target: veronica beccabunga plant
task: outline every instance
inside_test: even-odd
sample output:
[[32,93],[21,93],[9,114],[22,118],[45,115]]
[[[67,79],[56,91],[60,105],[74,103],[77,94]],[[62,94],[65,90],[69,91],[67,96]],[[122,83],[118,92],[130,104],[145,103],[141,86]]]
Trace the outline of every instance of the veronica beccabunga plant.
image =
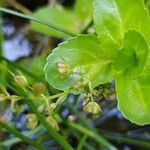
[[92,94],[93,96],[93,90],[96,86],[115,80],[117,98],[118,100],[118,106],[120,110],[126,118],[133,122],[141,125],[150,123],[150,103],[149,99],[150,95],[150,52],[149,54],[150,46],[150,19],[148,10],[146,9],[142,0],[94,0],[93,15],[96,35],[80,35],[70,39],[67,41],[62,43],[56,48],[53,51],[47,58],[47,63],[45,67],[45,73],[47,81],[55,88],[60,90],[67,91],[71,89],[76,90],[76,93],[88,93],[90,96],[88,103],[93,101]]

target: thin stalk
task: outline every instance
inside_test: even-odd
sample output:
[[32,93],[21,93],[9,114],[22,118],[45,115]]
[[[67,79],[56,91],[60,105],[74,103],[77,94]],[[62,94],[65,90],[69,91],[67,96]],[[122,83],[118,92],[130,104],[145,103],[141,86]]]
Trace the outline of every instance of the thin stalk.
[[133,138],[119,134],[115,134],[111,133],[103,132],[104,136],[109,139],[113,141],[121,143],[125,143],[133,145],[140,146],[143,148],[146,147],[144,148],[149,148],[150,150],[150,142],[149,141],[145,141],[140,139]]
[[24,97],[24,102],[26,102],[32,112],[36,115],[38,119],[41,123],[47,130],[49,135],[53,137],[60,146],[65,150],[73,150],[73,149],[70,144],[66,141],[64,137],[59,134],[47,121],[44,115],[38,112],[36,107],[34,103],[31,99],[28,99],[28,94],[24,92],[20,89],[19,91],[19,88],[16,92],[16,90],[13,86],[9,85],[10,90],[11,89],[17,93]]
[[15,0],[7,0],[7,3],[18,10],[24,13],[25,14],[30,15],[33,13],[31,11],[19,3]]
[[29,76],[36,81],[40,81],[40,79],[36,76],[31,73],[16,63],[11,61],[10,61],[4,57],[2,56],[0,56],[0,60],[2,60],[6,61],[9,65],[15,69],[18,69],[23,72],[27,75]]
[[44,115],[43,117],[43,114],[39,113],[36,108],[33,102],[31,101],[33,100],[28,99],[24,99],[24,100],[28,105],[29,106],[31,111],[36,115],[38,119],[43,125],[47,130],[50,136],[52,136],[61,147],[65,150],[73,150],[73,149],[69,143],[65,140],[63,136],[62,136],[52,127],[51,126],[46,120]]
[[81,139],[79,144],[77,148],[77,150],[82,150],[85,143],[88,137],[86,134],[84,135],[83,135],[82,139]]
[[37,148],[38,149],[42,150],[46,150],[46,148],[41,145],[41,144],[34,141],[33,141],[26,136],[25,136],[18,131],[14,128],[8,125],[1,122],[0,123],[0,127],[4,128],[5,129],[19,138],[22,139],[22,140],[30,145],[31,145]]
[[8,9],[1,7],[0,8],[0,12],[8,13],[9,14],[20,17],[22,18],[31,20],[44,25],[54,29],[72,37],[76,36],[76,35],[68,31],[66,31],[66,30],[52,24],[44,21],[40,19],[33,17],[29,15],[26,15],[22,13],[19,13],[19,12]]
[[90,137],[94,139],[96,141],[101,145],[109,149],[110,150],[117,150],[117,148],[115,147],[110,143],[102,136],[97,133],[98,132],[92,131],[78,124],[72,122],[68,122],[68,126],[70,126],[70,127],[75,129],[79,131],[84,134],[85,134]]
[[[13,138],[5,140],[6,141],[1,141],[0,144],[0,146],[8,147],[8,148],[15,144],[19,143],[23,141],[22,139],[17,137],[13,137]],[[32,130],[23,132],[22,133],[24,136],[31,137],[38,132],[39,132],[43,130],[43,128],[41,125]]]
[[45,97],[49,100],[50,100],[64,96],[68,95],[70,93],[74,91],[66,91],[68,92],[64,92],[56,94],[51,96],[49,96]]

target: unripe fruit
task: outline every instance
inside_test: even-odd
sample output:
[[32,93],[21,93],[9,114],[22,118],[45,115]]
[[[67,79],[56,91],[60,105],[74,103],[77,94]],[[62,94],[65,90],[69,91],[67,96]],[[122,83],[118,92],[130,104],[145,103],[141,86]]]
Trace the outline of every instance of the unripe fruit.
[[16,75],[18,76],[14,76],[14,82],[18,87],[23,88],[27,87],[28,85],[28,83],[26,79],[23,75]]
[[44,84],[39,82],[39,83],[32,84],[34,85],[32,86],[33,92],[34,94],[38,94],[39,95],[44,93],[45,91],[45,85]]
[[95,102],[90,102],[83,107],[83,111],[86,112],[90,113],[95,116],[99,115],[101,111],[101,109],[99,105]]
[[57,122],[52,116],[48,116],[46,119],[49,124],[55,129],[58,131],[59,129],[58,123]]
[[26,115],[27,121],[26,125],[27,129],[34,129],[38,124],[38,120],[35,114],[28,114]]

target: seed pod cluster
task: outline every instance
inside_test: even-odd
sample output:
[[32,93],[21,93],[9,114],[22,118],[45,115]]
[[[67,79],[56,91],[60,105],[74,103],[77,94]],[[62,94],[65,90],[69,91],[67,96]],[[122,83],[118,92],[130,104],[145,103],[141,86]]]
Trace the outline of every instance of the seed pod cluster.
[[63,78],[67,76],[71,73],[71,70],[69,65],[63,58],[61,61],[57,63],[57,70],[60,75],[61,78]]
[[27,121],[26,125],[27,129],[34,129],[38,124],[38,120],[36,116],[37,115],[30,113],[32,114],[28,114],[26,115]]
[[83,111],[86,112],[90,113],[95,117],[96,117],[100,114],[101,110],[100,106],[95,102],[93,101],[91,102],[90,102],[83,107]]

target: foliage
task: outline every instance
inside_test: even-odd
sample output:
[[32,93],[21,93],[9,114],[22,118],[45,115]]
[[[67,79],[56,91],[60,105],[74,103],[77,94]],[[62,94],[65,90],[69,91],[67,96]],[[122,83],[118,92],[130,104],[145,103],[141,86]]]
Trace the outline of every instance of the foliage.
[[[150,87],[150,56],[149,52],[150,40],[150,31],[149,27],[150,21],[148,10],[146,9],[142,0],[87,0],[76,0],[72,9],[65,8],[57,3],[53,5],[46,6],[35,11],[32,16],[4,8],[0,6],[0,11],[27,19],[31,20],[31,28],[41,33],[48,35],[65,38],[73,37],[58,45],[48,57],[45,66],[45,53],[34,58],[29,58],[24,61],[12,62],[0,55],[0,98],[1,108],[7,105],[9,110],[16,115],[21,114],[24,103],[28,105],[29,109],[25,115],[26,120],[24,128],[30,130],[22,133],[16,129],[16,119],[12,124],[6,114],[0,114],[0,128],[1,128],[13,134],[18,138],[13,137],[0,142],[0,150],[4,147],[10,148],[15,143],[23,141],[37,149],[46,149],[44,144],[45,140],[51,136],[64,150],[73,150],[71,140],[73,134],[79,141],[78,150],[84,147],[91,149],[90,144],[88,144],[87,138],[91,138],[95,140],[100,147],[112,150],[118,149],[106,140],[105,137],[118,140],[124,140],[132,144],[140,145],[144,147],[150,148],[150,144],[145,141],[139,141],[135,139],[126,139],[121,137],[111,136],[105,133],[98,134],[102,131],[97,131],[88,123],[87,115],[82,117],[76,108],[77,100],[70,104],[69,102],[72,93],[80,95],[79,99],[84,113],[90,114],[95,118],[99,116],[102,110],[98,102],[103,98],[108,100],[111,92],[115,95],[113,86],[110,89],[110,83],[115,83],[116,93],[118,101],[118,107],[125,117],[132,122],[142,125],[150,123],[150,112],[149,108],[150,104],[148,100]],[[70,115],[68,119],[62,119],[61,112],[62,105],[70,108],[71,112],[76,113],[78,117]],[[95,27],[95,34],[79,34],[87,32],[89,24]],[[83,137],[79,133],[75,133],[72,128],[82,133]],[[2,35],[0,35],[0,47],[3,39]],[[43,128],[47,131],[43,137]],[[78,119],[79,124],[72,122]],[[69,132],[65,130],[65,127],[69,128]],[[64,92],[59,92],[54,89],[60,90]],[[58,125],[62,123],[61,129]],[[92,23],[92,13],[94,18]],[[63,104],[67,100],[67,105]],[[36,132],[38,137],[34,137]],[[44,73],[47,81],[45,82]],[[18,9],[18,3],[15,3]],[[84,127],[79,125],[83,123]]]
[[[61,28],[64,30],[68,31],[75,34],[78,34],[84,30],[92,20],[92,0],[76,0],[76,2],[73,8],[72,9],[68,9],[61,6],[62,5],[56,4],[52,5],[41,8],[35,12],[34,12],[33,16],[41,19],[44,21],[46,21]],[[51,35],[57,37],[68,37],[68,35],[53,29],[51,29],[45,26],[32,21],[31,24],[33,30],[34,28],[34,30],[47,35]]]
[[[149,38],[150,31],[149,27],[150,21],[148,10],[147,11],[142,0],[135,0],[137,1],[129,0],[94,0],[94,13],[93,11],[95,29],[98,36],[90,35],[80,35],[65,42],[59,45],[47,59],[47,63],[45,67],[45,72],[47,81],[54,87],[60,90],[66,91],[66,90],[74,88],[74,85],[80,82],[80,86],[79,89],[83,88],[85,91],[87,86],[91,85],[92,89],[97,85],[106,83],[115,80],[118,103],[119,108],[126,118],[138,124],[150,124],[150,113],[149,109],[150,103],[148,99],[150,95],[148,91],[150,87],[149,76],[149,52],[150,36]],[[66,62],[70,69],[70,73],[62,77],[57,65],[62,60]]]

